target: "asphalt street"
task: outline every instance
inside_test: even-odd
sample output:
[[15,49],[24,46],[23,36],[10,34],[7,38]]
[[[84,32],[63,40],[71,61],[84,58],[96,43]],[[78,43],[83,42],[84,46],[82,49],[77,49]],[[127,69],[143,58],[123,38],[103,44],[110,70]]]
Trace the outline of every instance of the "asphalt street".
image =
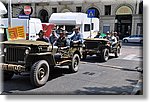
[[68,68],[69,67],[59,68],[58,68],[53,71],[49,80],[44,86],[38,88],[34,88],[31,86],[29,76],[25,74],[22,76],[16,75],[11,79],[13,80],[5,81],[3,84],[3,90],[2,94],[38,94],[59,95],[63,94],[68,95],[68,94],[75,95],[130,95],[138,81],[140,76],[139,72],[137,72],[135,68],[138,67],[142,67],[143,58],[142,55],[142,46],[139,44],[135,44],[127,43],[129,44],[124,44],[122,45],[121,54],[119,58],[114,58],[113,54],[108,61],[109,62],[101,62],[98,57],[94,56],[88,56],[86,60],[82,60],[81,62],[79,71],[76,73],[69,73]]

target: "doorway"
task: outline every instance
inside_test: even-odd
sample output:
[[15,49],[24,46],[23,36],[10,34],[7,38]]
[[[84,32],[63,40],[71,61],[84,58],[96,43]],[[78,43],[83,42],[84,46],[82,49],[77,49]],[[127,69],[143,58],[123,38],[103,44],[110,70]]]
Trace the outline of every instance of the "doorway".
[[121,39],[124,37],[130,36],[131,35],[132,25],[132,15],[116,15],[116,16],[115,20],[116,18],[115,22],[116,20],[115,25],[115,31],[119,32],[118,33],[118,35],[120,38]]
[[41,9],[43,10],[40,10],[39,15],[39,17],[42,23],[48,23],[48,13],[45,9]]

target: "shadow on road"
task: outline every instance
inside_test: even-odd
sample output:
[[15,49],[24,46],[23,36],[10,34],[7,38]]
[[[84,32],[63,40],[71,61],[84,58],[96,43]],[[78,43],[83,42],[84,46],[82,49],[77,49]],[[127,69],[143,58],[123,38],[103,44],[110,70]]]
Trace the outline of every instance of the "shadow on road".
[[84,87],[80,90],[75,91],[74,94],[83,95],[131,95],[132,92],[134,88],[134,84],[135,86],[137,82],[137,80],[134,80],[126,79],[126,81],[130,82],[131,85],[124,86],[120,86],[106,87]]
[[133,87],[131,86],[124,86],[120,87],[115,86],[111,87],[83,87],[83,90],[78,90],[74,93],[76,94],[81,95],[130,95],[132,90],[133,90]]
[[[80,61],[84,62],[97,63],[106,63],[99,58],[101,57],[96,56],[92,55],[94,56],[87,56],[87,58],[83,60]],[[110,56],[108,60],[115,59],[115,57],[114,56]]]
[[[15,75],[11,80],[7,81],[6,80],[3,84],[3,90],[2,94],[13,94],[13,92],[22,91],[26,91],[35,89],[37,88],[34,88],[31,84],[30,80],[30,76],[28,75],[23,76]],[[55,68],[50,74],[49,80],[47,81],[50,81],[57,78],[64,76],[66,74],[72,74],[70,73],[68,68]]]
[[144,45],[140,43],[136,43],[132,42],[134,43],[122,43],[122,46],[142,46]]

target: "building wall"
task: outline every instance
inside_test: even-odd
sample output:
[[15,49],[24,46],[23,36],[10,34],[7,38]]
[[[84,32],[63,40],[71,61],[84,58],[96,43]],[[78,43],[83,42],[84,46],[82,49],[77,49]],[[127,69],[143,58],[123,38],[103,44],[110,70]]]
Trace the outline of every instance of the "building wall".
[[[99,29],[102,33],[103,31],[104,26],[110,26],[110,31],[113,31],[115,27],[115,22],[116,12],[118,8],[125,5],[131,8],[132,12],[132,29],[131,34],[136,34],[137,23],[141,23],[143,22],[142,20],[142,16],[140,15],[138,15],[138,5],[139,3],[136,4],[136,1],[134,0],[134,2],[109,2],[105,3],[101,2],[92,2],[88,3],[88,2],[81,3],[77,3],[65,5],[66,4],[61,5],[56,2],[57,3],[51,3],[49,2],[41,4],[43,3],[34,4],[36,3],[29,4],[32,6],[33,10],[33,12],[31,16],[34,17],[39,17],[39,14],[40,10],[44,9],[48,12],[48,16],[49,18],[52,13],[52,8],[55,7],[57,8],[57,12],[61,12],[65,11],[76,12],[76,8],[77,6],[81,6],[82,8],[82,12],[86,13],[86,12],[89,8],[94,7],[98,9],[100,16],[99,14],[100,24],[100,29]],[[17,16],[22,8],[23,8],[24,5],[26,5],[26,4],[22,4],[18,6],[13,6],[13,17],[17,17]],[[111,5],[111,15],[105,15],[105,5]]]

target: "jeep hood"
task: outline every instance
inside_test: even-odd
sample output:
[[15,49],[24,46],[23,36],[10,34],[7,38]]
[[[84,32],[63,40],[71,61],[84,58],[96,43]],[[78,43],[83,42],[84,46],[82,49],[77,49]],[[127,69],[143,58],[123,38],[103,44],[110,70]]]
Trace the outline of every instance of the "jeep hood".
[[36,46],[44,45],[48,45],[46,46],[51,45],[49,43],[41,41],[37,41],[25,40],[13,40],[9,41],[2,42],[0,43],[5,44],[18,45],[38,45]]

